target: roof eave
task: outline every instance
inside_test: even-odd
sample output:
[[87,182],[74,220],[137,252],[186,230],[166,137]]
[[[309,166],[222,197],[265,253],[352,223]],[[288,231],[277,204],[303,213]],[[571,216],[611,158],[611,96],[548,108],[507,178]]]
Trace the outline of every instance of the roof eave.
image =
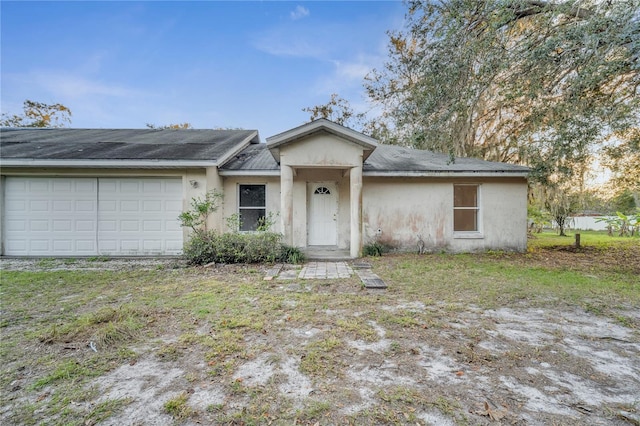
[[3,159],[0,163],[0,167],[18,167],[31,168],[40,167],[63,168],[133,168],[137,167],[144,168],[196,168],[217,166],[217,161],[189,160],[116,160],[112,159],[108,160],[71,160],[67,159],[55,160],[27,159]]
[[280,170],[219,170],[219,175],[222,176],[280,176]]
[[260,143],[258,132],[256,129],[241,142],[218,159],[216,166],[221,167],[237,155],[250,144],[255,144]]
[[529,176],[529,172],[525,171],[444,171],[363,171],[363,176],[370,177],[461,177],[465,178],[470,177],[519,177],[526,178]]

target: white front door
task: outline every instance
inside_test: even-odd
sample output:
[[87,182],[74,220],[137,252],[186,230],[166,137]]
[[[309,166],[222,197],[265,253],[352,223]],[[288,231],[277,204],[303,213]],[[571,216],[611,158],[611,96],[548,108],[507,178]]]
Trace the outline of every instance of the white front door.
[[309,211],[308,218],[308,245],[327,245],[329,246],[337,244],[337,215],[338,211],[337,206],[337,189],[335,183],[325,182],[319,183],[309,183],[308,188]]

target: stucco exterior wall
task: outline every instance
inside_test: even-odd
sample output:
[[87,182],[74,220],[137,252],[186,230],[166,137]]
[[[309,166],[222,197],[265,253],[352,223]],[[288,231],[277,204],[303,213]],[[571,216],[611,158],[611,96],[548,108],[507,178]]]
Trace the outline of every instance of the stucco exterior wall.
[[[418,236],[421,236],[428,250],[444,250],[456,252],[498,249],[522,251],[526,249],[526,224],[527,182],[523,179],[474,179],[396,178],[364,178],[363,193],[363,232],[365,244],[377,241],[402,251],[417,251]],[[453,183],[480,184],[480,233],[471,238],[453,232]]]
[[307,136],[293,143],[280,147],[280,158],[281,164],[305,167],[352,167],[361,164],[361,157],[363,148],[355,143],[344,140],[334,135],[322,132]]

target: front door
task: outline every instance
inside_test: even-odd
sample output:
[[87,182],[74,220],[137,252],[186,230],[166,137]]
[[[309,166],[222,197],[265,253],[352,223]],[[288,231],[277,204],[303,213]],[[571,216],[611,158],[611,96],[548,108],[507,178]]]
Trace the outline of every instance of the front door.
[[335,183],[325,182],[319,183],[309,183],[308,188],[309,211],[308,218],[308,245],[326,245],[331,246],[337,244],[337,189]]

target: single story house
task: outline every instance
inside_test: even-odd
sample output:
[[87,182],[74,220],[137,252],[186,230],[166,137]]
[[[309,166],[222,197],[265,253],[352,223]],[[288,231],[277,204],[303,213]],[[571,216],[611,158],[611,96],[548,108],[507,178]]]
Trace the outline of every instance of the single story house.
[[451,160],[447,155],[378,143],[372,138],[322,118],[268,138],[261,144],[257,130],[68,129],[6,128],[0,130],[1,255],[14,256],[178,255],[189,232],[181,228],[176,216],[190,207],[191,200],[215,189],[224,195],[221,207],[210,218],[209,227],[224,232],[227,228],[225,219],[237,213],[241,217],[240,231],[254,231],[260,218],[271,213],[278,219],[273,230],[283,234],[285,243],[306,249],[320,248],[342,250],[354,258],[360,256],[363,244],[377,241],[400,250],[416,251],[420,240],[427,249],[461,252],[492,249],[524,251],[527,243],[527,167],[465,158]]

